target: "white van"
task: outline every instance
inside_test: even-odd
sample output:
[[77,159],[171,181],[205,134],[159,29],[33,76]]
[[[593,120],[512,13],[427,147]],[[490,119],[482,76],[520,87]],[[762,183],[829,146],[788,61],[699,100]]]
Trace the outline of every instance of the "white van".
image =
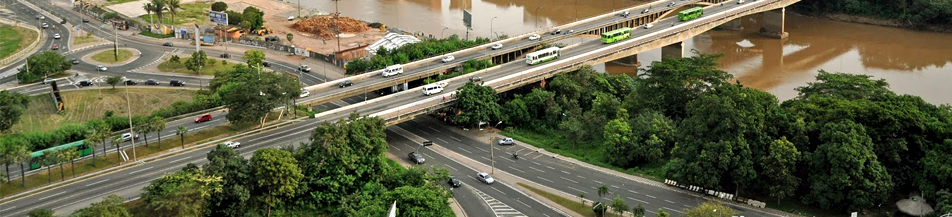
[[653,24],[649,23],[647,23],[644,25],[644,29],[649,29],[653,27]]
[[386,67],[382,72],[383,77],[389,77],[389,76],[401,74],[403,72],[403,68],[402,65],[396,64],[398,65],[394,65]]
[[738,0],[737,3],[737,4],[741,4],[745,3],[744,0]]
[[423,91],[423,94],[428,96],[430,95],[439,93],[443,91],[443,86],[435,83],[433,84],[426,85],[422,87]]

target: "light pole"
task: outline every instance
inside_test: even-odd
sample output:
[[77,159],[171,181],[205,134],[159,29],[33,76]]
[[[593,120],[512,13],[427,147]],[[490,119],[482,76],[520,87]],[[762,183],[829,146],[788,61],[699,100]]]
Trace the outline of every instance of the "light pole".
[[538,23],[538,10],[544,7],[542,6],[538,6],[540,7],[537,7],[535,11],[536,13],[534,14],[535,18],[535,28],[539,28]]
[[492,37],[493,30],[492,32],[493,27],[492,26],[494,19],[498,18],[497,17],[493,17],[491,20],[490,36],[489,36],[491,39],[491,43],[493,40],[493,35]]
[[126,95],[127,107],[129,114],[129,123],[130,129],[129,127],[131,137],[131,141],[133,153],[133,162],[137,162],[135,147],[136,135],[134,131],[133,130],[132,116],[131,109],[131,103],[128,94],[128,90],[127,88]]
[[[491,134],[489,142],[491,153],[491,174],[495,175],[494,174],[494,162],[495,164],[494,157],[494,150],[495,148],[493,144],[495,142],[495,132],[497,132],[499,131],[497,130],[494,132],[491,132]],[[493,126],[494,130],[500,124],[503,122],[501,121],[500,121],[495,125]]]
[[444,28],[441,32],[441,39],[445,38],[444,37],[445,30],[449,29],[447,28],[449,27],[444,27]]
[[575,0],[575,7],[574,5],[575,11],[575,17],[576,19],[574,20],[578,21],[578,12],[577,1],[579,0]]

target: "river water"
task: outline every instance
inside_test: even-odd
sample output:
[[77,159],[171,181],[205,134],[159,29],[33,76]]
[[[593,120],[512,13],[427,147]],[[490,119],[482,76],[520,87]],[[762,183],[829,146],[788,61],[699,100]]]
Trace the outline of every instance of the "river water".
[[[745,85],[774,93],[781,101],[796,97],[795,88],[813,82],[818,70],[870,75],[877,79],[886,79],[893,91],[902,94],[917,95],[932,103],[952,103],[952,34],[935,33],[839,22],[796,15],[788,10],[785,29],[789,34],[788,39],[782,41],[756,35],[762,19],[758,14],[743,18],[744,31],[712,30],[684,42],[686,50],[695,49],[702,53],[724,53],[720,68],[731,73]],[[382,23],[408,31],[426,33],[438,37],[456,34],[465,37],[466,29],[462,21],[462,9],[473,13],[473,25],[468,37],[488,37],[492,31],[499,35],[517,35],[537,29],[560,25],[595,15],[610,12],[620,8],[644,3],[640,1],[612,0],[350,0],[338,2],[343,15]],[[615,73],[634,74],[635,68],[609,63],[596,66],[599,70]],[[303,6],[324,11],[334,11],[334,1],[302,1]],[[644,67],[660,59],[660,48],[637,55]]]

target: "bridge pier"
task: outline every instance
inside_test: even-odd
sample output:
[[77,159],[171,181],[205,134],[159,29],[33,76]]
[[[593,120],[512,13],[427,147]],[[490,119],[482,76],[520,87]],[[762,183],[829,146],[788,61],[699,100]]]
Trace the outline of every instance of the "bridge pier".
[[639,67],[641,66],[641,64],[638,60],[637,54],[633,54],[633,55],[625,57],[620,58],[615,60],[612,60],[612,63],[620,65],[627,66],[632,67],[630,66]]
[[676,43],[664,46],[661,51],[662,60],[666,58],[683,58],[684,56],[684,48],[683,43],[685,42],[676,42]]
[[742,19],[735,19],[731,21],[730,21],[719,26],[718,25],[718,29],[725,30],[739,31],[744,29],[742,25]]
[[789,35],[785,30],[784,26],[785,20],[785,7],[781,8],[763,12],[764,16],[763,19],[763,23],[762,27],[759,32],[761,36],[762,35],[768,37],[780,39],[784,39]]

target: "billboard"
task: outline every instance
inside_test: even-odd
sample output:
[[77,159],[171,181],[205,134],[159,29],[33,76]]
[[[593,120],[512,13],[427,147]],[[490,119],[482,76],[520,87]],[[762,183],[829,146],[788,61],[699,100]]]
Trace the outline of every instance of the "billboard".
[[463,10],[463,21],[465,26],[470,29],[472,28],[472,16],[470,12],[465,10]]
[[226,25],[228,24],[228,17],[226,13],[222,12],[213,11],[209,11],[209,15],[210,21],[211,22],[219,24]]

